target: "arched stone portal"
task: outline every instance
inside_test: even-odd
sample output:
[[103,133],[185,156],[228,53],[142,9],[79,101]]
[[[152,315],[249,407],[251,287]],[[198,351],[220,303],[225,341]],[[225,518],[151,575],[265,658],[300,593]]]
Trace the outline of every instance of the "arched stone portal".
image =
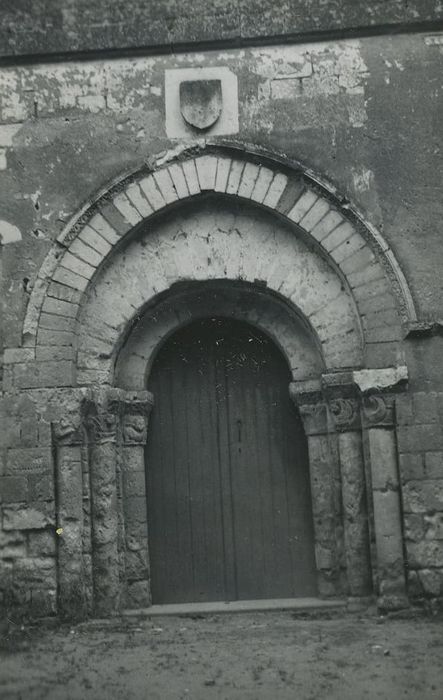
[[144,463],[148,416],[155,398],[144,388],[155,355],[169,335],[193,319],[213,314],[250,322],[273,339],[286,358],[291,372],[290,394],[300,412],[308,442],[318,592],[323,596],[366,596],[374,588],[390,604],[404,595],[404,572],[395,442],[394,388],[406,377],[402,363],[402,321],[414,318],[413,303],[401,271],[382,237],[309,177],[284,165],[220,149],[171,163],[161,162],[152,173],[136,173],[106,192],[71,223],[43,264],[29,302],[24,328],[24,344],[42,372],[42,358],[46,357],[48,385],[59,389],[62,404],[69,407],[54,424],[58,478],[58,526],[67,533],[59,544],[60,605],[67,608],[81,604],[101,614],[126,606],[150,605],[151,600]]

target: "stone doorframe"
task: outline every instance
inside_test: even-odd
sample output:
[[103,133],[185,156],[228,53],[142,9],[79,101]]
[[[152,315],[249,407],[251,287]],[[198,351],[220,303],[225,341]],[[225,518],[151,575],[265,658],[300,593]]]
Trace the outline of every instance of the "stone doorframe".
[[[34,280],[23,328],[23,346],[5,352],[5,387],[55,389],[67,397],[82,396],[73,411],[53,424],[58,522],[60,609],[68,614],[91,611],[105,615],[124,607],[139,607],[150,604],[143,450],[152,398],[143,388],[143,381],[116,386],[116,361],[137,320],[161,294],[168,294],[174,285],[209,280],[246,283],[282,297],[312,332],[312,345],[321,348],[321,366],[307,374],[293,372],[291,392],[303,418],[309,445],[320,594],[362,596],[370,591],[373,578],[383,606],[398,605],[404,598],[404,579],[395,437],[394,392],[405,382],[406,370],[396,365],[403,356],[404,325],[416,321],[413,299],[395,256],[380,234],[329,187],[301,166],[259,151],[246,150],[244,145],[214,143],[169,153],[111,184],[77,214],[54,243]],[[251,213],[252,227],[243,218],[242,257],[232,255],[233,238],[227,225],[200,239],[193,250],[193,265],[182,251],[193,239],[191,223],[173,253],[167,244],[169,218],[183,207],[200,207],[210,199]],[[276,248],[259,223],[271,218],[279,225]],[[128,257],[134,269],[124,269],[127,250],[144,240],[144,252]],[[107,303],[107,289],[118,286],[115,304]],[[308,259],[313,265],[309,285],[304,275]],[[264,257],[257,270],[257,248]],[[160,238],[150,234],[164,226]]]
[[[288,390],[301,415],[308,442],[315,548],[319,596],[365,598],[376,592],[380,609],[389,610],[405,607],[407,603],[395,426],[395,395],[405,387],[408,372],[404,368],[325,373],[318,378],[291,382]],[[58,529],[60,533],[58,557],[60,612],[67,616],[110,615],[124,608],[146,607],[151,604],[144,448],[147,440],[149,415],[155,399],[150,392],[110,388],[83,390],[77,410],[53,424],[54,443],[56,447]],[[85,553],[85,540],[91,542]]]

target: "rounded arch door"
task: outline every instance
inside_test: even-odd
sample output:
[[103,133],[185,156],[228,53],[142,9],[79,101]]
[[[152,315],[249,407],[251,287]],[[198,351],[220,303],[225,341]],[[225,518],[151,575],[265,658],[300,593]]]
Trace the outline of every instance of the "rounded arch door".
[[286,360],[272,341],[260,331],[246,323],[225,318],[212,318],[195,321],[175,332],[159,350],[150,373],[148,387],[154,394],[155,402],[151,416],[146,454],[148,525],[152,597],[154,605],[162,603],[279,598],[315,595],[316,587],[311,500],[306,440],[298,413],[290,400],[288,386],[291,379]]

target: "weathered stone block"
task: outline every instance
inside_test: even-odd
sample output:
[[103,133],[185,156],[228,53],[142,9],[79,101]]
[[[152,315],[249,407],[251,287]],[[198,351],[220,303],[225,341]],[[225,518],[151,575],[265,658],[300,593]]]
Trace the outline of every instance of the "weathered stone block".
[[133,522],[146,523],[147,519],[146,502],[146,498],[142,496],[133,496],[125,499],[125,516],[128,522]]
[[[111,244],[103,236],[90,226],[85,226],[79,235],[79,239],[92,248],[100,255],[102,259],[108,254],[111,249]],[[118,240],[119,236],[116,231],[116,240]],[[91,221],[91,225],[95,218],[95,216]],[[107,227],[112,228],[109,223]]]
[[130,580],[139,580],[148,578],[149,568],[148,556],[146,548],[135,551],[127,551],[125,554],[125,565],[126,577]]
[[418,572],[414,570],[409,570],[407,573],[407,585],[408,593],[411,598],[420,598],[423,594],[423,590],[422,586],[418,577]]
[[[189,196],[189,193],[183,171],[179,164],[175,163],[168,168],[168,170],[179,198],[181,199]],[[128,190],[128,196],[131,196],[129,189]],[[152,213],[152,209],[149,207],[151,210]]]
[[143,471],[143,474],[145,469],[144,464],[144,446],[132,446],[128,447],[123,447],[122,452],[122,472],[132,472]]
[[53,588],[47,588],[41,589],[32,587],[29,607],[31,615],[36,617],[51,616],[57,614],[57,592],[55,587]]
[[420,569],[432,567],[443,567],[443,541],[423,541],[421,542],[407,542],[407,555],[409,566],[415,569]]
[[[118,242],[120,235],[100,213],[96,213],[90,220],[87,228],[89,229],[86,243],[97,250],[101,259],[109,252],[111,246]],[[142,208],[138,205],[139,198],[136,204],[133,200],[135,184],[128,188],[127,193],[136,208],[143,214]],[[140,192],[140,199],[143,199],[143,206],[146,207],[148,203],[144,199]],[[148,213],[152,213],[151,208]]]
[[366,364],[369,366],[381,368],[395,364],[398,360],[398,342],[367,342],[365,348],[365,352],[364,352]]
[[400,518],[399,495],[398,491],[389,490],[384,491],[378,491],[373,494],[374,508],[375,529],[377,537],[377,551],[378,549],[378,538],[391,537],[399,539],[398,545],[401,550],[401,533]]
[[315,550],[315,557],[318,568],[323,570],[328,569],[332,569],[336,564],[336,550],[335,543],[331,543],[330,548],[323,544],[316,543]]
[[13,562],[9,561],[2,561],[0,558],[0,590],[5,590],[9,591],[11,587],[12,582],[13,566]]
[[418,425],[400,426],[397,431],[399,452],[416,452],[437,451],[442,449],[443,445],[443,439],[442,426],[435,424],[428,424],[424,425]]
[[[113,203],[110,202],[101,209],[102,215],[115,230],[121,235],[123,235],[131,229],[132,225],[124,215],[115,207]],[[137,216],[139,221],[142,219],[136,210],[125,197],[128,204]]]
[[405,512],[419,513],[434,510],[443,511],[443,480],[414,481],[409,481],[404,485],[402,490],[403,496],[403,506]]
[[[338,226],[321,241],[322,246],[329,252],[333,251],[341,244],[349,239],[355,234],[355,230],[349,222],[345,221]],[[303,225],[303,221],[310,215],[311,211],[304,217],[300,223]],[[317,202],[313,208],[317,207]]]
[[41,346],[37,345],[36,350],[36,360],[39,362],[65,360],[73,360],[75,355],[74,348],[70,345],[46,346]]
[[[158,189],[152,174],[139,182],[139,186],[146,197],[152,209],[155,211],[164,207],[166,203],[161,193]],[[195,185],[193,189],[198,188],[194,191],[199,191],[198,180],[194,162],[192,160],[185,163],[183,168],[185,173],[185,177],[191,194],[196,193],[191,190],[187,169],[191,174],[191,162],[193,167],[193,172],[195,179]],[[184,167],[188,165],[188,168]]]
[[330,209],[329,201],[325,199],[319,199],[302,219],[300,224],[305,230],[310,231],[323,219]]
[[35,352],[33,348],[6,348],[4,351],[3,361],[5,365],[8,364],[24,363],[32,361],[35,359]]
[[424,459],[422,454],[404,453],[406,454],[400,454],[399,459],[400,480],[403,482],[411,480],[416,480],[425,478],[424,463]]
[[151,602],[149,581],[137,581],[128,584],[125,599],[125,608],[132,609],[142,608],[150,606]]
[[[63,361],[49,361],[47,362],[37,362],[32,365],[15,365],[13,379],[15,387],[20,389],[27,388],[48,388],[60,386],[73,386],[75,381],[75,367],[73,362]],[[72,334],[64,333],[59,334],[55,331],[48,331],[40,330],[39,335],[38,342],[44,345],[69,345],[73,343],[73,338]]]
[[44,502],[40,503],[30,503],[26,505],[3,506],[3,529],[7,531],[14,530],[45,529],[44,528],[55,525],[54,506],[52,502]]
[[66,286],[55,281],[52,281],[48,289],[48,297],[56,299],[64,300],[77,305],[80,301],[82,296],[80,291]]
[[[8,532],[4,531],[0,531],[0,559],[9,559],[26,556],[26,540],[24,534],[19,531],[12,531]],[[1,575],[1,568],[0,570],[0,577]],[[0,586],[1,588],[1,581]]]
[[121,192],[112,201],[114,206],[127,222],[133,226],[134,226],[141,221],[142,217],[136,208],[128,198],[125,193]]
[[89,280],[93,275],[95,271],[95,267],[77,257],[77,256],[68,251],[64,255],[61,262],[64,268],[71,271],[77,275],[84,277]]
[[428,515],[424,515],[424,522],[426,530],[426,539],[433,540],[443,540],[443,512],[438,512]]
[[[2,429],[0,432],[0,448],[16,446],[21,444],[21,438],[20,423],[15,416],[1,415],[2,425]],[[6,465],[6,458],[5,460],[4,459]]]
[[[217,158],[214,156],[204,156],[196,158],[195,162],[199,181],[200,188],[202,191],[207,190],[213,190],[215,187],[215,183],[217,167]],[[162,186],[162,192],[166,200],[166,194]]]
[[[69,318],[76,318],[79,306],[70,302],[52,298],[50,297],[46,297],[41,311],[48,314],[60,315]],[[92,259],[93,255],[97,256],[97,253],[91,248],[82,243],[78,238],[72,245],[71,248],[75,245],[76,249],[83,251],[83,248],[87,250]]]
[[369,431],[369,440],[371,460],[371,469],[372,485],[373,489],[397,488],[398,484],[397,463],[397,455],[394,432],[388,429],[378,428],[374,428]]
[[136,496],[144,493],[146,489],[146,484],[145,475],[144,471],[129,471],[129,470],[124,473],[123,477],[124,489],[125,497]]
[[231,166],[227,183],[226,189],[226,193],[233,195],[237,193],[240,184],[241,178],[245,165],[243,161],[233,160]]
[[46,557],[39,557],[33,558],[29,557],[25,557],[15,562],[13,573],[13,579],[18,584],[25,584],[27,588],[31,588],[41,586],[47,586],[52,589],[56,589],[56,563],[54,558]]
[[418,542],[423,540],[425,536],[426,528],[425,530],[424,516],[423,514],[413,513],[405,513],[404,516],[405,538],[412,541]]
[[427,452],[425,455],[425,466],[426,476],[431,479],[443,479],[443,454],[442,450],[437,452]]
[[60,265],[59,265],[53,275],[53,279],[61,284],[72,288],[80,292],[84,292],[88,284],[89,280],[82,276]]
[[53,314],[42,312],[40,316],[40,327],[47,330],[52,330],[71,333],[74,328],[74,319],[71,317],[66,317],[61,315]]
[[[40,327],[38,332],[37,341],[38,345],[59,347],[60,346],[74,346],[75,342],[74,334],[72,331],[68,331],[53,329],[47,329]],[[43,368],[43,363],[35,365],[37,369]],[[46,386],[52,386],[50,383]]]
[[54,481],[52,472],[45,474],[28,474],[28,497],[31,502],[44,501],[49,501],[54,499]]
[[0,502],[7,503],[17,503],[21,501],[26,501],[28,492],[27,491],[27,481],[25,477],[11,476],[0,477]]
[[418,578],[422,586],[424,593],[430,596],[439,596],[443,594],[443,569],[425,569],[417,571]]
[[28,553],[30,557],[37,557],[54,556],[56,552],[56,535],[54,530],[41,530],[43,531],[28,532]]
[[[267,193],[273,178],[273,171],[267,168],[262,166],[259,173],[251,194],[251,199],[260,203],[265,199]],[[219,169],[217,173],[216,190],[224,191],[224,187],[218,185],[221,176],[225,171],[225,166],[221,167],[221,162],[225,163],[227,161],[219,161]],[[226,183],[227,181],[227,174],[226,176]],[[225,182],[224,186],[226,186]]]
[[282,173],[276,173],[271,183],[267,193],[263,201],[264,205],[272,208],[276,208],[280,199],[284,192],[286,188],[288,181],[287,176]]
[[247,163],[245,167],[239,189],[239,196],[247,198],[250,198],[256,181],[260,170],[259,166],[252,163]]
[[311,208],[318,198],[317,194],[310,190],[306,190],[301,196],[287,215],[292,220],[297,223],[304,217]]
[[50,447],[38,447],[34,448],[16,449],[12,448],[7,451],[7,465],[6,469],[7,473],[16,476],[20,476],[35,473],[39,473],[52,472],[53,467],[52,462],[52,453]]

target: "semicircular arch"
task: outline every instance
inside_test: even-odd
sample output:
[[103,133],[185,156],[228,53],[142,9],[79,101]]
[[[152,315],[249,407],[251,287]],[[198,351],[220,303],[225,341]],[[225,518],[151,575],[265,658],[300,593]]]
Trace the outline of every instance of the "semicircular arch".
[[[399,343],[402,337],[402,322],[415,320],[414,304],[405,279],[392,252],[378,232],[374,229],[309,174],[261,154],[241,152],[218,145],[196,153],[191,149],[157,161],[153,169],[142,169],[114,184],[80,212],[61,234],[40,269],[31,294],[23,328],[24,344],[29,347],[47,344],[48,331],[54,328],[53,315],[63,318],[61,331],[51,334],[51,343],[67,345],[77,332],[77,317],[93,281],[120,247],[125,246],[136,230],[153,225],[158,218],[188,201],[195,202],[209,194],[245,204],[263,212],[270,212],[295,233],[294,239],[303,240],[337,271],[336,279],[344,282],[357,311],[365,348]],[[328,338],[322,337],[322,320],[317,318],[317,332],[323,345],[332,339],[336,329],[327,328]],[[395,349],[383,355],[379,365],[392,364],[396,353]],[[353,366],[372,365],[368,354],[350,362]],[[279,265],[289,274],[289,258],[280,257]],[[327,316],[329,312],[323,303],[318,313]],[[132,313],[138,313],[141,306],[132,306]],[[349,355],[341,361],[349,364]]]
[[[321,256],[314,253],[304,239],[293,235],[292,227],[268,213],[243,203],[209,198],[183,207],[158,221],[156,227],[142,227],[101,270],[85,294],[76,332],[79,344],[78,361],[78,381],[85,384],[112,382],[114,364],[125,337],[140,317],[154,318],[153,339],[162,337],[155,304],[159,296],[170,297],[178,284],[214,283],[243,284],[283,300],[295,318],[302,319],[312,338],[312,347],[317,347],[324,367],[328,369],[361,367],[363,362],[363,333],[351,291],[337,271]],[[171,308],[172,324],[181,322],[178,308]],[[263,303],[257,298],[256,314],[264,314]],[[293,357],[291,363],[295,369],[298,360]]]

